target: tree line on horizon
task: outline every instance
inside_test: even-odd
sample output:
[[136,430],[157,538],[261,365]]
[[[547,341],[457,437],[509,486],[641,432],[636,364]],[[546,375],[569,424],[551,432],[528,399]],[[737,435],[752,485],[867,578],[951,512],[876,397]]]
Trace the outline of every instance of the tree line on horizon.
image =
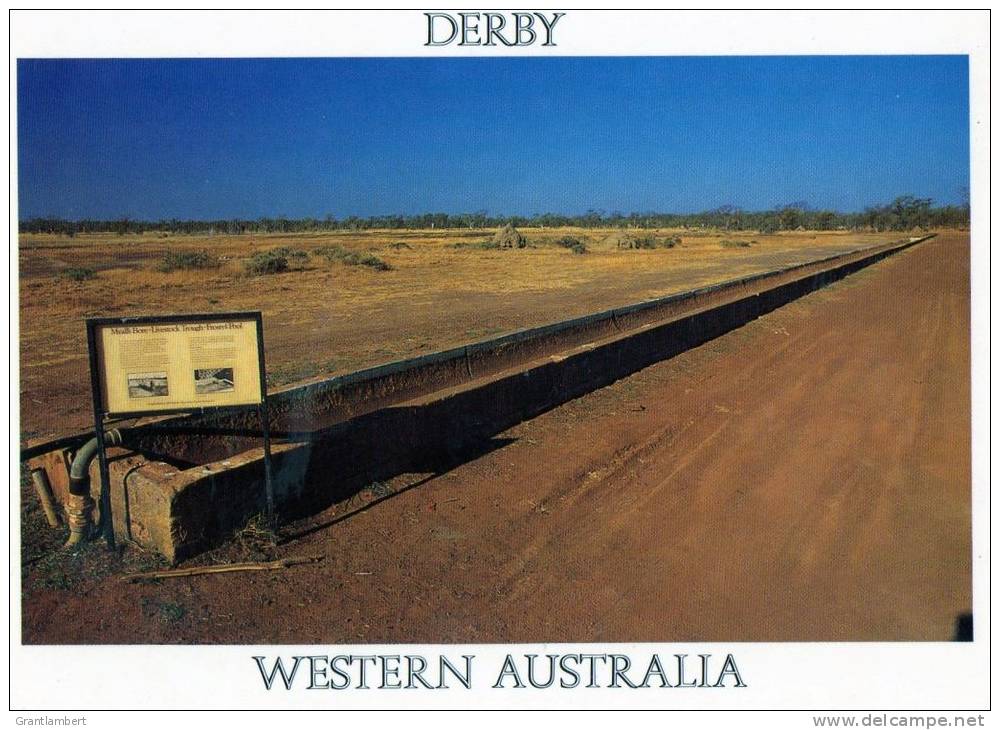
[[756,230],[762,233],[793,230],[869,230],[878,231],[924,229],[939,227],[963,228],[970,226],[969,204],[934,206],[932,198],[900,197],[885,205],[868,207],[863,212],[847,213],[826,209],[815,209],[804,203],[795,203],[764,211],[748,211],[729,205],[697,213],[609,213],[592,209],[577,215],[547,213],[530,216],[491,216],[485,211],[455,214],[435,213],[336,218],[329,215],[324,218],[277,218],[201,220],[170,220],[147,221],[125,217],[109,220],[68,220],[50,217],[35,217],[19,222],[20,233],[49,233],[73,236],[79,233],[116,233],[120,235],[159,232],[182,234],[298,233],[320,231],[360,231],[374,229],[408,229],[457,228],[476,229],[495,228],[509,223],[524,227],[641,228],[705,228],[729,230]]

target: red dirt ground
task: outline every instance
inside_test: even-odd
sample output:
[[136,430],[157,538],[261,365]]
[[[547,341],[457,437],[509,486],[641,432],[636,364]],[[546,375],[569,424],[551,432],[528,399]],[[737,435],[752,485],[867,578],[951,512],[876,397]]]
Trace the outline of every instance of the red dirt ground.
[[130,585],[103,571],[73,579],[71,591],[41,573],[45,560],[27,566],[22,636],[26,643],[249,643],[945,640],[953,638],[958,617],[971,609],[969,266],[968,233],[945,233],[726,335],[500,434],[496,449],[442,474],[406,476],[391,485],[396,494],[364,506],[340,505],[282,530],[287,539],[272,556],[323,555],[320,563],[269,573],[227,574]]

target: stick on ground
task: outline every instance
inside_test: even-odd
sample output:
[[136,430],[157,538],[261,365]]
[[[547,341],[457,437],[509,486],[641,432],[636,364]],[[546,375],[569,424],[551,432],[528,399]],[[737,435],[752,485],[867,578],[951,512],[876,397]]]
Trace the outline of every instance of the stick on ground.
[[306,556],[302,557],[290,557],[269,562],[247,563],[237,563],[225,565],[201,566],[188,568],[163,570],[123,575],[122,580],[129,582],[210,574],[232,572],[255,571],[276,570],[309,563],[318,562],[324,556]]

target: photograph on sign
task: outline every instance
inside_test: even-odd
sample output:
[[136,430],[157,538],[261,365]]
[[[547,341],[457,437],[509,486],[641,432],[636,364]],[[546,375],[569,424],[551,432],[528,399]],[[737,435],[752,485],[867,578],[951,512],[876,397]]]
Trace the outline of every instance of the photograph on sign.
[[127,377],[128,389],[128,398],[134,398],[161,397],[169,395],[167,372],[157,372],[155,373],[129,373]]
[[195,369],[194,374],[196,394],[200,395],[217,392],[230,392],[235,390],[233,368],[217,368]]

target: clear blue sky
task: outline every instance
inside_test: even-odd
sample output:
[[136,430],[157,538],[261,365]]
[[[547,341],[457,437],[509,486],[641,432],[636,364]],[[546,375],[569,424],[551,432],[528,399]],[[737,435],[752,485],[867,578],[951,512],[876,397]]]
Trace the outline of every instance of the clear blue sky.
[[908,193],[946,203],[960,203],[969,177],[968,68],[965,56],[822,57],[107,60],[20,60],[18,66],[19,215],[106,218],[124,215],[140,219],[350,215],[488,210],[491,214],[577,213],[592,208],[613,211],[693,212],[728,204],[756,210],[797,201],[851,212]]

